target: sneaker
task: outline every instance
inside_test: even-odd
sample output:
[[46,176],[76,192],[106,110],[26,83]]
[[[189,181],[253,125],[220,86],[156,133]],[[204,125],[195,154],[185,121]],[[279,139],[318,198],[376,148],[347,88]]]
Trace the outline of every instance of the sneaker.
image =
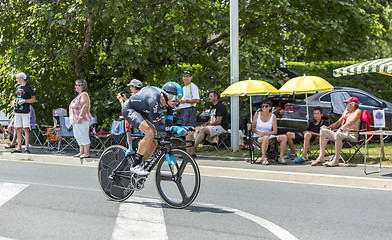
[[150,173],[141,166],[141,164],[138,165],[134,167],[131,167],[130,170],[132,173],[143,176],[145,175],[149,175]]
[[293,162],[297,164],[301,163],[307,160],[301,156],[301,157],[294,159],[294,161]]
[[288,155],[283,159],[287,160],[291,160],[297,158],[297,154],[293,154],[289,153],[289,155]]

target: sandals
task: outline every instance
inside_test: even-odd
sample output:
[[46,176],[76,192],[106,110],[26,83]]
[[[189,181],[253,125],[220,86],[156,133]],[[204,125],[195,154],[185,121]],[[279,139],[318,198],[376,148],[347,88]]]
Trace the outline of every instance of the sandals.
[[270,164],[268,160],[269,159],[263,158],[265,159],[261,159],[261,164],[264,165],[269,165]]
[[322,164],[326,167],[339,167],[339,163],[335,164],[333,164],[330,162],[328,163],[327,163]]
[[325,159],[324,161],[322,161],[318,159],[314,161],[311,163],[311,166],[320,166],[324,164],[325,163]]
[[84,154],[82,154],[78,157],[82,159],[86,158],[90,158],[90,155]]
[[76,158],[79,158],[82,154],[83,153],[79,153],[73,156]]
[[5,146],[5,149],[15,148],[17,146],[15,145],[9,145]]

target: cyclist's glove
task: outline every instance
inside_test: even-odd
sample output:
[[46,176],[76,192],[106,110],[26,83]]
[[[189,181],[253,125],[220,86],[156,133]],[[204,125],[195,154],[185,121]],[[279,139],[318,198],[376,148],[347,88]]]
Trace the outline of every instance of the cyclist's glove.
[[192,126],[186,126],[186,129],[189,131],[195,131],[195,128]]
[[173,132],[175,132],[181,136],[185,135],[186,131],[187,133],[186,127],[182,126],[173,126],[172,129]]

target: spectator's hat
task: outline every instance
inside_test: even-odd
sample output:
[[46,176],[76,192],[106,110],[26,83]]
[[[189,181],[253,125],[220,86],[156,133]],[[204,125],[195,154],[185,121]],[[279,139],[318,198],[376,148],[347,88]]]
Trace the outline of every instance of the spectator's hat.
[[131,86],[131,85],[136,87],[141,88],[142,84],[140,80],[134,79],[132,79],[128,85],[127,83],[127,86]]
[[15,75],[16,78],[23,78],[25,80],[27,77],[25,73],[21,72]]
[[353,102],[359,104],[360,103],[358,99],[355,97],[350,97],[349,99],[342,101],[345,103],[349,102]]
[[192,76],[191,72],[187,70],[183,72],[182,76],[187,75]]

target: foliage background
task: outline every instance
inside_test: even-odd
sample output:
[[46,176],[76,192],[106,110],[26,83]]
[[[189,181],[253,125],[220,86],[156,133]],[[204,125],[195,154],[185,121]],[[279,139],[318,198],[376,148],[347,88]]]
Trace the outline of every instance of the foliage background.
[[[28,83],[35,89],[37,100],[34,106],[41,123],[51,124],[51,109],[59,107],[66,107],[76,94],[73,87],[75,79],[82,78],[88,80],[91,103],[91,110],[103,127],[107,127],[110,121],[115,119],[121,108],[115,96],[120,92],[130,93],[126,85],[132,78],[141,79],[143,86],[152,85],[160,86],[167,81],[176,81],[182,83],[180,77],[183,70],[192,70],[195,83],[200,87],[202,100],[207,100],[207,92],[213,89],[221,91],[230,84],[229,1],[205,0],[171,1],[131,0],[9,0],[0,2],[0,70],[1,96],[0,109],[11,112],[10,103],[16,85],[14,74],[23,70],[28,76]],[[266,80],[278,87],[284,83],[285,76],[271,70],[280,66],[281,59],[302,63],[290,63],[289,67],[310,75],[319,75],[340,86],[354,86],[366,90],[374,90],[375,95],[390,101],[388,79],[378,76],[362,76],[333,79],[331,69],[349,64],[345,62],[332,62],[339,60],[362,60],[389,56],[391,52],[391,32],[389,28],[392,19],[390,3],[384,0],[307,0],[278,0],[274,1],[258,0],[249,1],[239,0],[240,32],[240,79],[255,79]],[[241,98],[241,111],[247,113],[247,98]],[[198,106],[199,111],[207,107],[208,101],[202,101]],[[223,98],[227,103],[230,98]]]

